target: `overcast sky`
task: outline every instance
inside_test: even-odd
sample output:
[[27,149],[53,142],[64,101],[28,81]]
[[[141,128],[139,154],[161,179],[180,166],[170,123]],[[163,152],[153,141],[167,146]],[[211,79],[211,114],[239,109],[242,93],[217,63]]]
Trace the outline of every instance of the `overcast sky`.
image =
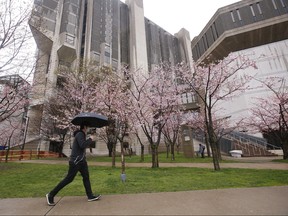
[[185,28],[190,32],[190,36],[191,40],[198,35],[219,8],[239,1],[241,0],[143,0],[144,4],[144,15],[149,19],[170,33],[173,34],[177,33],[181,28]]

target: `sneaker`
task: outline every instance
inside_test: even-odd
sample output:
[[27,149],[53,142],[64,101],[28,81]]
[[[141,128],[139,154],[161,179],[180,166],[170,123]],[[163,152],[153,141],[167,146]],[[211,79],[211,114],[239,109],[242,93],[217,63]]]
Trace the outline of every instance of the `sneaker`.
[[49,193],[47,194],[46,195],[47,204],[50,206],[55,206],[54,199],[54,197],[50,197]]
[[101,196],[99,193],[98,195],[94,195],[89,198],[88,197],[88,202],[99,200],[99,199]]

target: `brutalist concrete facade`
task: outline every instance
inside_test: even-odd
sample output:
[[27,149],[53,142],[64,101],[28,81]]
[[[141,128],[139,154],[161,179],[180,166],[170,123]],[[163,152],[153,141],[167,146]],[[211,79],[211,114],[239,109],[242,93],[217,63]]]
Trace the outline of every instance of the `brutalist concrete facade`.
[[213,59],[221,59],[226,56],[231,52],[233,52],[259,46],[287,39],[288,37],[288,0],[247,0],[243,1],[240,1],[222,8],[218,9],[214,15],[198,36],[193,39],[191,44],[194,62],[202,62],[209,56]]
[[[287,80],[288,76],[288,0],[246,0],[240,1],[217,10],[217,11],[204,28],[199,35],[194,38],[191,43],[193,58],[196,64],[204,64],[210,61],[218,60],[222,59],[232,52],[236,52],[240,54],[249,54],[251,58],[255,60],[258,70],[251,70],[241,71],[250,75],[259,80],[272,76],[283,77]],[[221,113],[222,117],[229,117],[231,121],[236,120],[251,116],[249,110],[252,107],[256,97],[261,98],[265,98],[271,93],[263,88],[252,89],[260,84],[254,80],[249,83],[251,90],[238,96],[227,102],[223,102]],[[247,131],[248,128],[237,128],[241,131]],[[259,133],[256,133],[257,136],[263,136]]]
[[100,66],[107,65],[111,66],[115,72],[123,65],[128,65],[132,70],[140,68],[148,72],[153,66],[164,62],[170,65],[175,65],[183,61],[188,62],[192,67],[192,53],[190,43],[190,36],[188,31],[181,29],[177,34],[173,35],[167,32],[144,16],[143,0],[128,0],[124,3],[119,0],[35,0],[33,14],[29,23],[38,48],[38,58],[37,65],[34,76],[33,89],[31,96],[31,103],[28,115],[30,119],[27,141],[31,143],[34,148],[48,150],[47,142],[43,142],[43,137],[41,133],[41,127],[43,127],[45,115],[43,107],[45,103],[53,93],[57,86],[57,75],[55,72],[60,67],[75,67],[79,63],[79,59],[84,59],[89,61],[93,61]]

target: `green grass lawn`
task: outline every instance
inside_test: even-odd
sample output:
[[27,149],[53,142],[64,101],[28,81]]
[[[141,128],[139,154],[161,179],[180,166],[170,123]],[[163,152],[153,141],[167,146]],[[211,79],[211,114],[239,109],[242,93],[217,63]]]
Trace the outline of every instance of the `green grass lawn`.
[[276,160],[272,160],[272,162],[279,162],[284,163],[288,163],[288,160],[280,159],[274,159]]
[[[156,169],[148,168],[126,168],[127,179],[125,183],[121,183],[120,176],[121,171],[120,168],[103,167],[89,166],[92,188],[95,193],[108,194],[144,193],[171,191],[182,191],[227,188],[256,187],[267,186],[273,186],[288,185],[288,170],[266,170],[244,169],[223,169],[217,172],[211,169],[193,168],[160,168]],[[68,166],[66,165],[52,165],[40,164],[18,163],[11,162],[7,163],[0,163],[0,198],[29,197],[43,197],[48,192],[66,175]],[[60,191],[59,196],[85,196],[85,192],[82,183],[82,178],[78,174],[73,182]]]
[[[166,154],[167,153],[159,153],[158,157],[160,163],[213,163],[213,161],[212,157],[207,157],[203,158],[199,157],[189,158],[185,157],[183,153],[175,153],[175,160],[171,160],[171,155],[169,154],[168,158]],[[130,157],[129,156],[125,156],[125,162],[127,163],[151,163],[152,159],[152,154],[148,154],[144,156],[144,160],[143,162],[141,161],[141,157],[138,155],[134,155]],[[88,161],[105,162],[111,162],[113,158],[106,156],[94,156],[92,157],[87,157]],[[235,158],[223,157],[224,159],[219,163],[245,163],[248,161],[244,160],[235,160]],[[288,163],[288,160],[278,159],[274,160],[271,161],[273,162],[279,162]],[[117,154],[116,161],[116,162],[120,162],[121,161],[121,157]],[[251,163],[251,160],[250,162],[247,163]]]
[[[185,157],[183,153],[176,153],[175,156],[175,160],[171,160],[171,154],[167,157],[166,153],[159,153],[158,157],[160,163],[211,163],[213,162],[212,158],[207,157],[203,158],[199,157],[189,158]],[[95,156],[91,157],[88,157],[88,161],[105,162],[110,162],[112,161],[111,157],[103,156]],[[134,155],[130,157],[129,156],[125,156],[125,162],[128,163],[142,163],[141,161],[141,157],[138,155]],[[152,154],[148,154],[144,156],[144,160],[143,163],[151,163],[152,161]],[[227,162],[231,162],[235,163],[235,160],[224,160],[220,162],[222,162],[226,163]],[[116,162],[120,162],[122,157],[118,156],[116,158]]]

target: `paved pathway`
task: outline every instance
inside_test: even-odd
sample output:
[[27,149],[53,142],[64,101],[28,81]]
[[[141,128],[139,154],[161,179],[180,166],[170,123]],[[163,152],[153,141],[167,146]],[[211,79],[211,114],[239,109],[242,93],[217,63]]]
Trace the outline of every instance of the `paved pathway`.
[[[252,188],[230,189],[206,190],[178,192],[150,193],[115,195],[103,195],[99,201],[92,202],[88,202],[84,196],[64,197],[56,197],[57,205],[53,207],[47,206],[45,197],[39,198],[22,198],[0,199],[0,215],[288,215],[288,207],[287,203],[288,197],[288,186],[280,186],[278,187],[268,187]],[[271,162],[272,158],[250,158],[242,159],[237,159],[237,163],[221,163],[221,168],[231,168],[275,169],[288,170],[288,164]],[[208,163],[161,163],[160,167],[200,167],[213,169],[213,165]],[[60,163],[67,164],[67,161],[47,160],[34,160],[32,161],[21,161],[29,163]],[[137,164],[127,163],[126,167],[140,167],[138,166],[150,167],[151,163]],[[112,163],[89,162],[90,165],[105,166],[110,166]]]
[[288,215],[288,207],[287,203],[288,195],[288,186],[283,186],[279,187],[248,188],[240,189],[203,190],[199,191],[173,192],[135,194],[113,195],[103,195],[99,201],[92,202],[88,202],[84,196],[68,197],[58,197],[56,206],[50,208],[46,203],[45,198],[28,198],[22,199],[18,198],[12,199],[0,199],[0,215],[270,215]]
[[[244,158],[235,158],[229,157],[229,160],[235,160],[235,163],[221,163],[220,167],[223,168],[238,168],[261,169],[271,169],[284,170],[288,170],[288,163],[274,162],[271,161],[275,159],[279,159],[282,157],[266,157]],[[209,168],[214,169],[214,167],[212,163],[160,163],[160,167],[190,167]],[[67,161],[65,160],[24,160],[23,163],[41,163],[48,164],[46,163],[55,164],[67,164]],[[126,163],[125,166],[128,167],[151,167],[151,163]],[[111,166],[111,162],[88,162],[90,166]],[[116,167],[120,167],[121,165],[120,163],[116,163]]]

